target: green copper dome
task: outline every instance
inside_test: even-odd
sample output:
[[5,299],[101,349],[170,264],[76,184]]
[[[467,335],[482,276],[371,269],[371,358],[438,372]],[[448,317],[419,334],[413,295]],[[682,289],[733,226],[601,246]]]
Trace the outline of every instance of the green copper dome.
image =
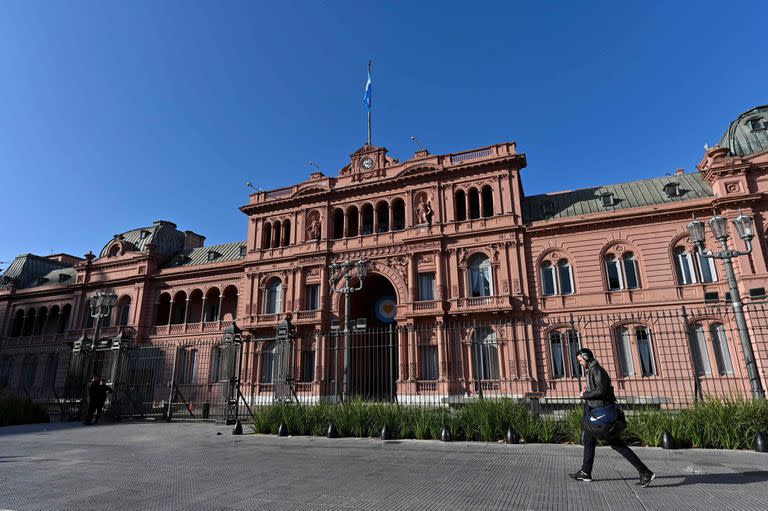
[[734,121],[730,125],[727,131],[723,136],[718,145],[729,148],[731,154],[742,156],[746,156],[762,152],[768,150],[768,105],[764,105],[752,109],[742,114]]

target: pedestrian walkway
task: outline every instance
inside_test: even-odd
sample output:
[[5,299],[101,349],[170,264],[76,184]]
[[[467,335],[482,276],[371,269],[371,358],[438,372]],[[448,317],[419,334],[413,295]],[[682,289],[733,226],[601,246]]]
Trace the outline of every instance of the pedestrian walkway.
[[527,510],[637,510],[768,509],[768,455],[747,451],[637,449],[638,454],[658,475],[650,487],[643,489],[635,487],[636,475],[628,462],[608,448],[598,448],[593,475],[596,480],[590,483],[572,481],[566,473],[580,468],[582,448],[574,445],[514,445],[460,442],[393,441],[250,435],[232,436],[230,427],[207,424],[124,423],[83,427],[79,425],[38,425],[0,428],[0,509],[21,510],[241,510],[249,509],[356,510]]

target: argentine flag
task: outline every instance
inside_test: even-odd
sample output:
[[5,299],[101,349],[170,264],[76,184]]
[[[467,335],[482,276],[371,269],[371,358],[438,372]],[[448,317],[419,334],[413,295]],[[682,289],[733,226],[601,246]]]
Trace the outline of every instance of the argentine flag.
[[367,111],[370,112],[371,110],[371,100],[372,86],[370,68],[370,63],[369,61],[368,75],[363,101]]

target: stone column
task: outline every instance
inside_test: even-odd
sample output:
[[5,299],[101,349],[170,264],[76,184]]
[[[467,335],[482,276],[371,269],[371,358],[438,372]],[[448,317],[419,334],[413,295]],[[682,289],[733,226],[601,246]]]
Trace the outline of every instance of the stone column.
[[206,300],[206,296],[207,295],[203,294],[201,302],[201,315],[200,322],[201,324],[205,322],[206,311],[205,310]]
[[409,252],[408,257],[408,301],[411,302],[417,301],[418,298],[417,293],[417,266],[415,260],[415,254]]
[[[435,262],[435,298],[437,301],[441,301],[445,299],[445,294],[443,274],[443,259],[441,251],[437,250],[439,251],[434,252]],[[439,310],[442,313],[442,305],[441,303]]]

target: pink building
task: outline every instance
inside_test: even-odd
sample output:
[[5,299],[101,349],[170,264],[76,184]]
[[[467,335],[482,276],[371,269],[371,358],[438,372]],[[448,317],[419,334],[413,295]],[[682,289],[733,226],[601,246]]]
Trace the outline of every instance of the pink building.
[[[686,401],[692,382],[705,392],[740,393],[749,388],[741,346],[725,304],[729,289],[722,262],[697,256],[686,229],[692,214],[707,220],[714,209],[731,219],[740,211],[754,217],[757,233],[752,254],[734,260],[741,297],[752,310],[749,327],[764,382],[768,349],[763,333],[766,315],[758,315],[768,282],[765,237],[768,183],[768,106],[746,111],[731,124],[718,146],[707,150],[696,172],[580,190],[525,196],[521,175],[528,162],[512,142],[438,156],[421,149],[403,163],[387,155],[386,148],[364,145],[334,177],[316,171],[303,183],[251,195],[241,210],[247,217],[243,241],[205,247],[203,236],[163,220],[113,237],[96,255],[18,256],[0,279],[0,384],[10,387],[62,380],[60,372],[30,361],[46,347],[69,346],[84,334],[93,337],[88,300],[93,292],[110,288],[119,298],[102,327],[103,337],[125,332],[133,346],[208,344],[182,365],[187,371],[204,357],[208,374],[186,374],[202,386],[218,372],[216,347],[233,320],[251,340],[244,349],[242,378],[246,395],[274,395],[273,338],[276,326],[289,312],[298,334],[291,366],[297,391],[319,399],[338,394],[338,340],[331,323],[345,317],[343,296],[330,287],[331,263],[365,259],[367,272],[362,289],[352,295],[349,318],[366,320],[367,332],[396,323],[395,356],[371,346],[352,373],[395,387],[399,400],[468,398],[478,394],[571,399],[582,385],[572,359],[575,346],[589,344],[616,378],[617,394],[629,396],[673,396],[668,402]],[[735,233],[730,242],[743,250],[743,243]],[[720,249],[710,237],[707,247]]]

